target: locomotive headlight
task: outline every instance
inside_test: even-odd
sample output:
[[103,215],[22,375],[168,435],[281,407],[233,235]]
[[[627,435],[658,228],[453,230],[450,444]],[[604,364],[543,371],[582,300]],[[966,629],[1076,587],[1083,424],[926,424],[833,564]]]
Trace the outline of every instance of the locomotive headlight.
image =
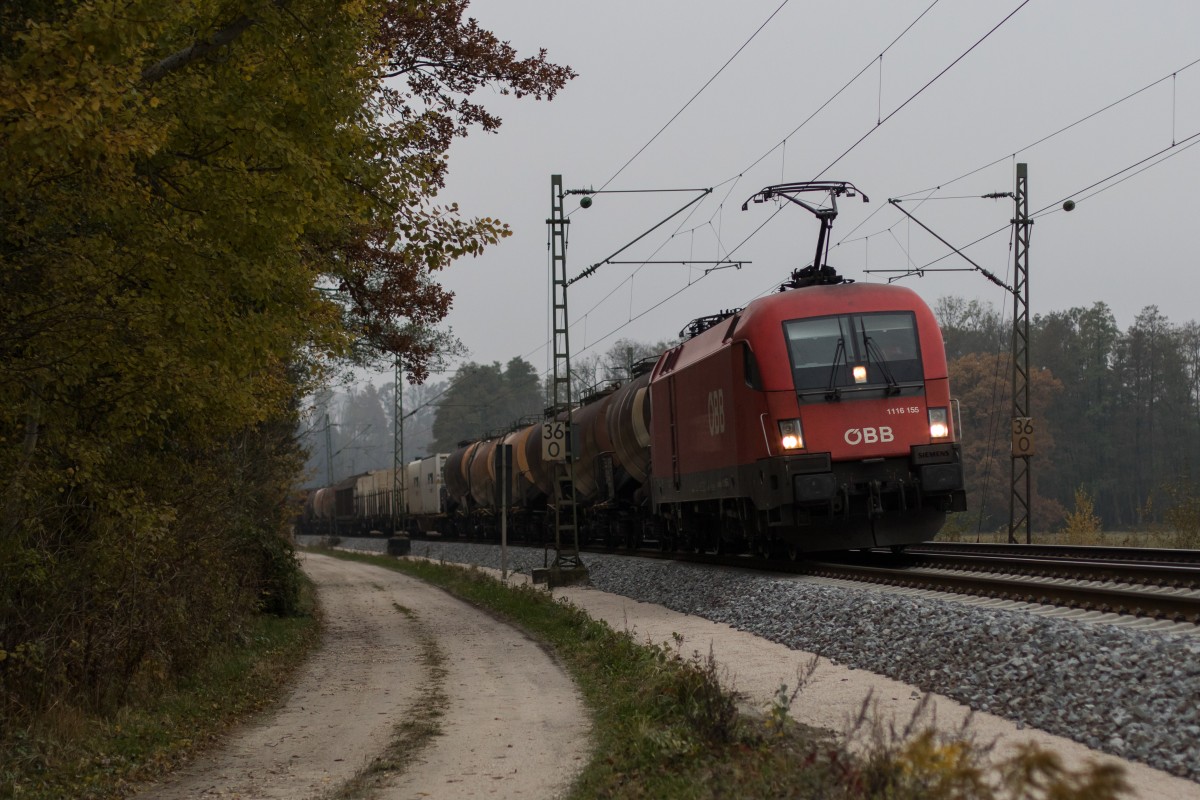
[[786,450],[800,449],[804,447],[803,437],[800,420],[798,419],[788,419],[778,421],[781,447]]
[[862,384],[867,382],[867,369],[865,365],[855,365],[852,370],[852,375],[856,384]]
[[928,411],[931,438],[936,439],[943,439],[949,436],[950,432],[948,422],[948,409],[944,407],[931,407]]

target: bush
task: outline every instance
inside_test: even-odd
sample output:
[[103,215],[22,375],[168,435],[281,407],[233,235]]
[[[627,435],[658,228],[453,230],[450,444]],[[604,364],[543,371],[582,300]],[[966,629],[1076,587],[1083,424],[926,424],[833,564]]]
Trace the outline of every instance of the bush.
[[1078,545],[1097,544],[1101,542],[1102,536],[1101,520],[1095,512],[1093,497],[1082,487],[1078,487],[1074,493],[1075,505],[1075,510],[1066,516],[1064,531],[1064,539],[1067,544]]

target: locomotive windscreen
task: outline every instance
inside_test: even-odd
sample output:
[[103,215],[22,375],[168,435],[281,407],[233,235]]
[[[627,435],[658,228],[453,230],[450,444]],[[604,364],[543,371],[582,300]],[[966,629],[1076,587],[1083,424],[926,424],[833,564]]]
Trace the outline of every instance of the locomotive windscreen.
[[796,390],[801,393],[840,392],[873,389],[895,390],[922,385],[922,367],[914,314],[910,312],[883,312],[832,316],[794,320],[784,323]]

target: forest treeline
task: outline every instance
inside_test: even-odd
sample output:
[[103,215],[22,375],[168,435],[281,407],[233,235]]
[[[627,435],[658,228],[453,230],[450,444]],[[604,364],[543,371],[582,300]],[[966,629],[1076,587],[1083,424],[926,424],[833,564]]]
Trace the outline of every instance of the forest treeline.
[[[1078,492],[1089,498],[1103,528],[1110,530],[1144,530],[1156,526],[1176,528],[1196,525],[1198,469],[1200,465],[1200,323],[1172,323],[1154,305],[1143,309],[1123,331],[1106,303],[1096,303],[1035,316],[1030,325],[1031,403],[1037,429],[1032,504],[1034,530],[1055,531],[1075,509]],[[1007,526],[1011,469],[1009,423],[1012,414],[1011,321],[993,307],[959,298],[943,298],[934,304],[946,345],[953,391],[961,403],[970,513],[958,522],[966,530],[993,530]]]
[[[1037,428],[1032,511],[1035,530],[1055,531],[1075,509],[1078,492],[1089,498],[1101,525],[1110,531],[1196,525],[1199,505],[1196,488],[1200,467],[1200,323],[1171,323],[1154,306],[1144,309],[1124,331],[1104,302],[1036,316],[1031,322],[1031,400]],[[975,300],[943,296],[934,306],[942,327],[953,390],[960,404],[970,511],[953,520],[958,531],[993,531],[1007,527],[1010,489],[1011,319],[994,307]],[[506,429],[549,405],[547,385],[523,359],[514,359],[505,366],[468,364],[449,382],[409,390],[405,443],[410,457],[452,450],[459,441]],[[390,388],[367,388],[322,401],[334,410],[335,475],[339,478],[367,469],[390,467],[392,460]],[[591,354],[572,362],[573,394],[578,399],[605,380],[624,380],[633,361],[662,352],[670,343],[619,342],[603,354]],[[311,435],[313,485],[325,484],[324,438]],[[373,444],[363,431],[378,431],[378,441]]]
[[452,300],[435,277],[456,258],[477,254],[510,232],[495,218],[464,218],[453,204],[439,203],[451,141],[473,130],[492,131],[502,122],[472,97],[476,91],[550,99],[574,74],[538,53],[526,59],[464,15],[468,0],[234,0],[218,3],[4,1],[0,6],[0,755],[37,759],[39,744],[27,733],[41,713],[107,713],[188,673],[207,653],[236,641],[253,614],[294,612],[300,572],[286,535],[306,456],[296,434],[305,399],[337,372],[398,356],[416,381],[454,350],[453,337],[439,328]]

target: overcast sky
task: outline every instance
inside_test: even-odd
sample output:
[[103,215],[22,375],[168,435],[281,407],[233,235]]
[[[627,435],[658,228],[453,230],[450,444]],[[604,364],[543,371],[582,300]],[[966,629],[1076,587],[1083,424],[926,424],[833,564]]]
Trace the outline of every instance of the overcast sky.
[[[465,214],[500,217],[515,233],[481,257],[459,261],[440,277],[457,294],[448,323],[479,363],[524,356],[541,370],[549,366],[547,231],[551,173],[562,174],[566,188],[653,189],[714,188],[708,197],[621,256],[623,260],[745,259],[745,267],[705,273],[706,265],[607,265],[569,289],[572,354],[605,351],[618,337],[654,341],[675,336],[690,319],[751,301],[812,260],[818,223],[800,208],[740,204],[767,184],[816,179],[853,181],[871,200],[841,200],[829,262],[854,280],[887,280],[864,270],[926,266],[949,251],[887,204],[888,197],[909,197],[906,209],[959,247],[1004,227],[1002,232],[967,250],[972,259],[1011,283],[1010,200],[976,199],[983,193],[1012,191],[1017,160],[1029,163],[1030,210],[1050,209],[1033,226],[1030,254],[1031,307],[1035,314],[1105,301],[1124,328],[1151,303],[1175,323],[1197,319],[1197,179],[1200,175],[1200,132],[1200,64],[1200,2],[1053,0],[941,0],[840,2],[729,0],[474,0],[468,13],[526,55],[541,47],[580,73],[552,103],[481,96],[505,121],[494,136],[476,132],[451,149],[449,183],[439,200],[458,202]],[[692,197],[681,193],[601,194],[587,211],[572,197],[568,273],[573,276],[629,242]],[[903,280],[931,304],[944,294],[976,298],[1012,309],[1008,294],[974,273],[929,273]],[[1087,187],[1167,148],[1168,160],[1096,195]],[[1158,81],[1157,85],[1040,144],[1034,143]],[[932,268],[970,268],[953,254]],[[1074,212],[1053,211],[1069,196],[1078,202]]]

